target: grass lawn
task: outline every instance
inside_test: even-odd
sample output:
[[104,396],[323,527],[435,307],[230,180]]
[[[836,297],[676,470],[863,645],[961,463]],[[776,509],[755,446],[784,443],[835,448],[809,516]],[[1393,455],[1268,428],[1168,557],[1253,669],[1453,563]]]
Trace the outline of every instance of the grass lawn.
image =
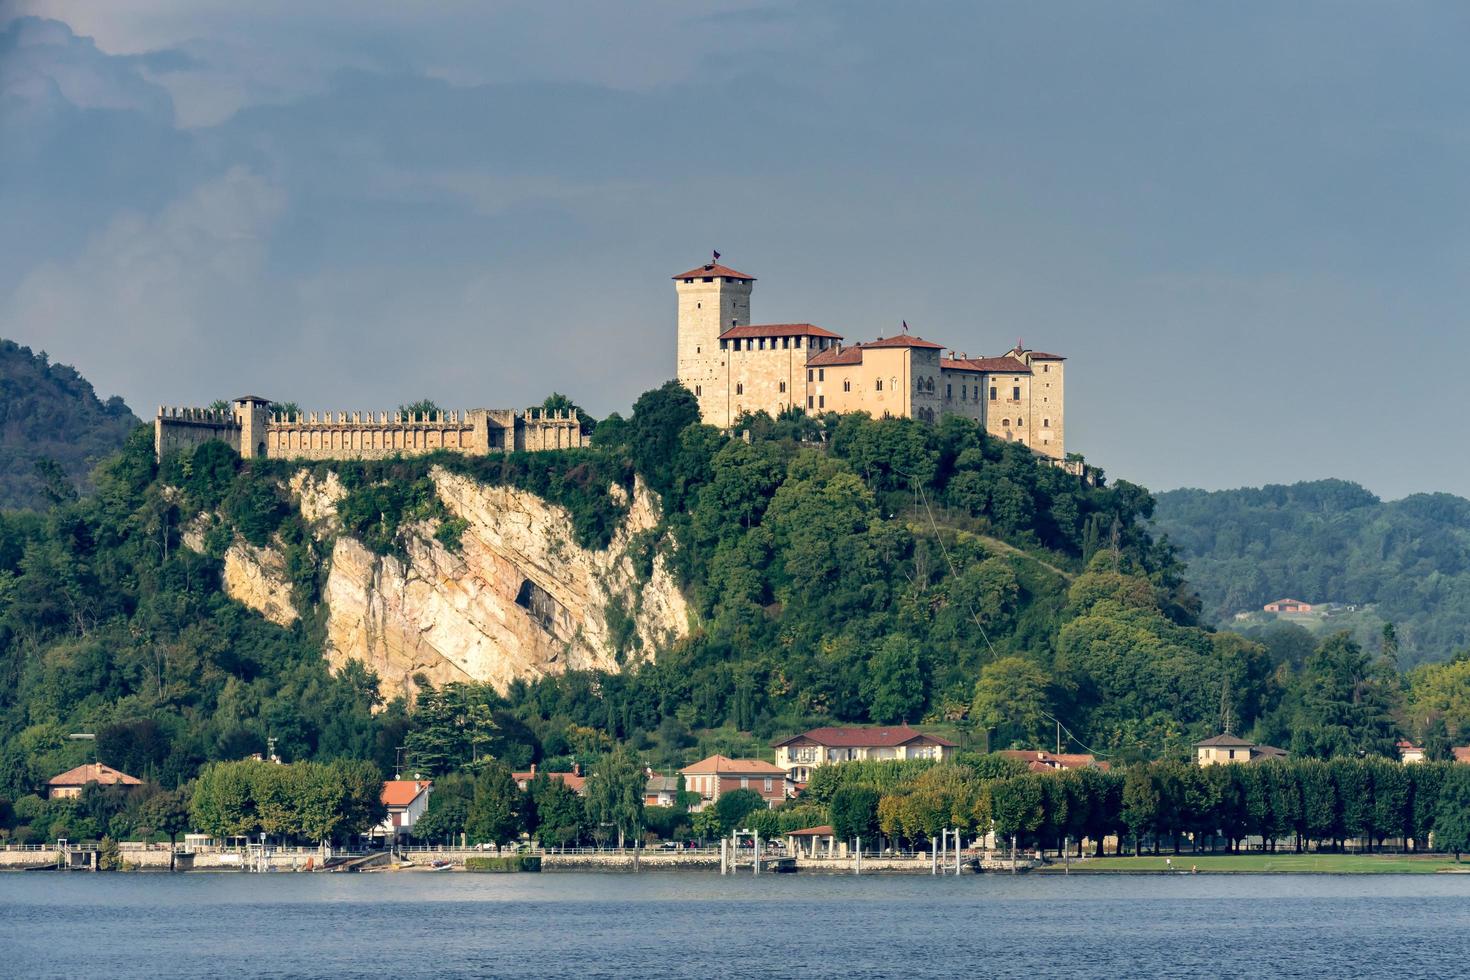
[[[1353,854],[1299,854],[1281,852],[1273,854],[1261,853],[1240,854],[1159,856],[1091,858],[1079,861],[1074,858],[1071,863],[1071,873],[1188,871],[1196,865],[1200,872],[1309,873],[1430,873],[1456,867],[1453,856],[1424,856]],[[1063,873],[1062,862],[1053,862],[1043,873]],[[1457,866],[1470,873],[1470,861]],[[1172,868],[1166,865],[1166,858],[1172,859]]]

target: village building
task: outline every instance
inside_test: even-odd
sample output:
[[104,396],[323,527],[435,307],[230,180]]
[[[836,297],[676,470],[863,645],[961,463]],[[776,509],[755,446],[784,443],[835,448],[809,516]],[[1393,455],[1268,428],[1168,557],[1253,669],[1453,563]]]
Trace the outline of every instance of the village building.
[[786,771],[768,762],[752,759],[731,759],[717,754],[679,770],[685,781],[686,791],[698,794],[702,800],[692,808],[696,812],[717,801],[722,794],[741,789],[751,790],[760,794],[769,806],[776,806],[793,795],[794,789],[790,784]]
[[777,765],[797,784],[806,784],[814,770],[825,765],[858,760],[951,759],[958,746],[949,740],[922,732],[904,725],[881,727],[827,727],[815,729],[774,743]]
[[1257,744],[1227,732],[1195,743],[1196,763],[1201,766],[1274,760],[1287,758],[1288,754],[1285,750],[1265,744]]
[[1264,604],[1263,611],[1271,613],[1299,614],[1312,612],[1314,608],[1312,604],[1295,599],[1285,598]]
[[1000,357],[974,357],[910,333],[906,323],[898,334],[847,345],[840,333],[806,322],[752,324],[750,298],[756,278],[718,263],[718,255],[712,261],[674,276],[677,302],[677,367],[679,380],[695,395],[704,422],[728,430],[744,412],[765,411],[773,417],[789,409],[804,409],[807,413],[852,412],[935,421],[946,415],[961,415],[978,422],[995,438],[1021,443],[1041,456],[1057,460],[1065,459],[1064,356],[1024,348],[1020,343]]
[[1090,754],[1051,753],[1039,750],[1001,750],[998,755],[1025,763],[1030,772],[1054,772],[1082,768],[1094,768],[1105,771],[1111,768],[1107,761],[1100,761]]
[[537,764],[533,763],[528,771],[513,772],[512,776],[517,786],[522,792],[526,792],[538,775],[543,775],[552,780],[560,781],[579,796],[584,796],[586,777],[582,774],[580,763],[574,763],[572,772],[538,772]]
[[80,797],[86,785],[95,784],[106,786],[117,785],[132,786],[141,785],[142,780],[100,763],[93,763],[76,767],[50,779],[47,785],[47,798],[58,799]]
[[[787,855],[794,857],[819,858],[832,858],[839,855],[832,825],[821,825],[788,832],[785,836]],[[845,855],[846,843],[842,847]]]
[[1401,762],[1407,764],[1426,762],[1427,756],[1425,748],[1414,744],[1407,740],[1400,740],[1395,744]]
[[652,775],[646,781],[644,802],[646,806],[671,807],[677,805],[679,790],[679,778],[675,777]]
[[411,836],[414,824],[426,813],[432,789],[432,780],[400,780],[384,780],[380,798],[387,811],[386,817],[373,831],[372,836],[391,839]]

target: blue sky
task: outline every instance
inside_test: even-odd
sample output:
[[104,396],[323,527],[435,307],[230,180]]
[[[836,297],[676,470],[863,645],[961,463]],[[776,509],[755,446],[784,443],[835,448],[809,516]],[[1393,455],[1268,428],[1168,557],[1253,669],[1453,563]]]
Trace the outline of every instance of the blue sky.
[[1233,486],[1340,475],[1390,497],[1428,489],[1470,494],[1470,460],[1455,438],[1470,405],[1464,287],[1470,255],[1469,7],[1448,3],[801,3],[364,3],[0,0],[0,333],[66,361],[140,413],[254,391],[322,410],[382,409],[426,395],[449,407],[527,405],[558,388],[601,416],[673,375],[674,292],[668,278],[719,248],[728,263],[759,277],[752,307],[758,321],[810,320],[859,341],[908,323],[917,332],[971,353],[997,354],[1017,341],[1069,356],[1069,445],[1116,475],[1156,488]]

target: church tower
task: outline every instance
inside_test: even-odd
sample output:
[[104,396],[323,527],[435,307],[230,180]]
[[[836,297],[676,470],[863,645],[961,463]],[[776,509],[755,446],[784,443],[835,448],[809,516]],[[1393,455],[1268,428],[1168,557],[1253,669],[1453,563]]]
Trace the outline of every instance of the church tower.
[[719,253],[714,253],[711,262],[673,277],[678,301],[677,332],[677,378],[698,398],[703,419],[722,418],[728,394],[722,389],[727,378],[725,353],[721,348],[720,335],[731,328],[750,325],[750,299],[754,278],[718,263]]

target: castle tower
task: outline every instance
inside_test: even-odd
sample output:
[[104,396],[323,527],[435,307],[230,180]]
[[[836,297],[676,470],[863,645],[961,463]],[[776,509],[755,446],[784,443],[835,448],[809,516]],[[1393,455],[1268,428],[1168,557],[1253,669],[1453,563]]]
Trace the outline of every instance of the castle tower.
[[674,277],[678,304],[677,331],[677,377],[699,400],[703,419],[708,420],[724,408],[725,394],[720,387],[726,377],[719,335],[733,327],[750,325],[750,299],[754,277],[719,264],[716,252],[711,262]]
[[268,456],[267,431],[272,401],[259,396],[245,395],[234,400],[235,411],[241,423],[239,453],[245,458]]

